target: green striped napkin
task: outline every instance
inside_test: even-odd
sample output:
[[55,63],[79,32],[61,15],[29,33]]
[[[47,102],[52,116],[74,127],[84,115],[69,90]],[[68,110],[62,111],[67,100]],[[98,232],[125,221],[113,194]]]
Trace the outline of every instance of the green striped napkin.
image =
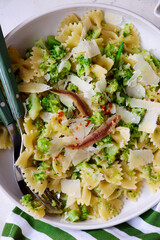
[[50,239],[59,240],[96,240],[94,239],[103,240],[136,240],[140,239],[145,240],[160,240],[160,202],[158,205],[141,215],[127,222],[108,228],[99,230],[81,231],[71,230],[62,228],[58,228],[50,225],[42,221],[34,219],[34,218],[17,207],[13,210],[6,223],[2,235],[2,240],[52,240]]

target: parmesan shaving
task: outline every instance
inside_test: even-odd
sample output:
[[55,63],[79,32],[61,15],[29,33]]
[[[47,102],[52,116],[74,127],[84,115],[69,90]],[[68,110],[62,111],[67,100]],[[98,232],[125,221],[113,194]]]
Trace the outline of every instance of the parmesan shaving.
[[80,198],[81,196],[80,180],[79,179],[75,180],[63,179],[61,182],[61,188],[62,192],[67,194],[69,196],[75,198]]
[[93,89],[93,85],[88,83],[80,78],[74,75],[68,75],[67,81],[70,81],[71,82],[79,88],[79,90],[83,92],[84,93],[84,97],[86,98],[90,98],[96,94],[94,90]]
[[127,123],[134,123],[138,124],[140,120],[140,117],[138,115],[127,110],[123,107],[116,106],[116,111],[117,115],[120,115],[122,120],[126,122]]
[[130,169],[138,168],[142,166],[146,166],[144,165],[151,163],[153,161],[153,157],[152,150],[150,149],[145,150],[147,149],[143,150],[130,150],[129,159],[128,158]]
[[126,92],[128,96],[140,99],[145,97],[145,88],[139,83],[138,83],[134,86],[127,86],[126,88]]
[[131,55],[129,58],[135,61],[136,63],[133,67],[135,71],[134,70],[134,74],[140,73],[140,75],[138,79],[136,79],[144,85],[147,85],[158,86],[159,80],[160,80],[159,78],[154,71],[148,62],[144,60],[143,56],[140,54],[133,54],[135,55]]
[[158,124],[156,124],[159,113],[157,112],[156,112],[149,110],[145,115],[142,121],[139,126],[139,129],[137,130],[142,131],[148,133],[153,133],[157,125]]
[[135,107],[140,108],[144,108],[148,110],[154,111],[160,113],[160,103],[156,102],[153,102],[140,99],[132,98],[131,97],[128,101],[128,102],[132,108],[137,108]]
[[121,25],[123,20],[123,17],[117,14],[116,14],[105,12],[104,14],[104,18],[106,22],[107,23],[117,25]]
[[101,53],[100,52],[100,51],[98,46],[95,40],[94,39],[89,41],[85,40],[81,41],[78,45],[77,47],[73,48],[72,52],[73,54],[78,53],[85,53],[85,58],[91,58]]

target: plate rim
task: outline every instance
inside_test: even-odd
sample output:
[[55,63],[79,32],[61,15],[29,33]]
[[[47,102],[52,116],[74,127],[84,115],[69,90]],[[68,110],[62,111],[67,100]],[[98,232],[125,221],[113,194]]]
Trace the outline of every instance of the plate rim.
[[[107,9],[111,10],[115,10],[133,17],[139,20],[145,24],[146,24],[160,35],[160,30],[154,24],[147,20],[143,17],[133,12],[120,7],[113,6],[109,4],[99,3],[75,3],[71,4],[66,4],[56,7],[52,9],[35,15],[28,18],[19,24],[8,33],[5,37],[6,42],[8,42],[10,38],[13,35],[19,30],[34,21],[39,19],[44,16],[46,16],[52,13],[72,8],[89,7],[102,8],[102,10]],[[76,225],[76,223],[69,224],[71,223],[67,222],[60,222],[54,221],[50,223],[47,218],[42,218],[41,221],[43,221],[57,227],[60,227],[68,229],[79,230],[86,230],[101,229],[111,227],[122,223],[130,220],[140,215],[148,210],[157,204],[160,200],[160,196],[153,201],[148,205],[141,210],[140,210],[136,213],[134,213],[129,216],[123,217],[122,221],[119,219],[115,219],[114,223],[106,221],[101,223],[98,223],[95,225],[87,227],[87,226],[84,221],[82,224]],[[19,207],[28,212],[19,202],[18,203],[12,193],[8,193],[6,189],[1,185],[1,190],[6,193],[7,197],[12,201]],[[34,218],[36,218],[35,215]]]

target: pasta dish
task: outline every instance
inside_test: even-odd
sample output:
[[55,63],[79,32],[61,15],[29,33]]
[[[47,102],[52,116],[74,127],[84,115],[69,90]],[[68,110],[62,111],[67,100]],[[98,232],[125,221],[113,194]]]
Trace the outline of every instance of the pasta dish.
[[[102,10],[94,10],[85,13],[81,18],[74,14],[70,15],[61,22],[56,36],[49,35],[46,39],[42,37],[34,43],[32,47],[27,50],[23,59],[13,45],[8,50],[25,109],[24,126],[25,132],[23,136],[24,149],[16,163],[22,170],[25,180],[30,188],[41,196],[47,188],[58,196],[61,202],[61,207],[56,209],[56,201],[51,201],[55,210],[55,214],[60,215],[65,219],[73,222],[99,218],[106,221],[119,214],[123,206],[124,198],[134,202],[140,197],[144,180],[151,191],[155,193],[160,186],[160,87],[160,61],[147,50],[141,48],[140,34],[132,23],[127,23],[122,27],[107,22]],[[21,202],[28,210],[39,217],[43,217],[47,212],[44,206],[30,194],[22,197]],[[1,126],[1,134],[3,141],[1,148],[11,147],[7,131],[4,126]]]

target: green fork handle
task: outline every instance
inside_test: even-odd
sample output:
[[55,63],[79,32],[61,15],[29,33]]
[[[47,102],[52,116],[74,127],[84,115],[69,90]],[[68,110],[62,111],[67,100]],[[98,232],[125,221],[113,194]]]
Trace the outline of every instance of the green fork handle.
[[15,120],[19,119],[24,116],[24,109],[20,96],[17,85],[15,77],[13,71],[8,52],[4,38],[1,27],[0,25],[0,76],[1,80],[6,96],[8,100],[8,103],[12,112],[13,116]]
[[10,125],[14,120],[12,116],[12,114],[9,108],[4,96],[2,91],[0,87],[0,118],[4,124],[6,126]]

